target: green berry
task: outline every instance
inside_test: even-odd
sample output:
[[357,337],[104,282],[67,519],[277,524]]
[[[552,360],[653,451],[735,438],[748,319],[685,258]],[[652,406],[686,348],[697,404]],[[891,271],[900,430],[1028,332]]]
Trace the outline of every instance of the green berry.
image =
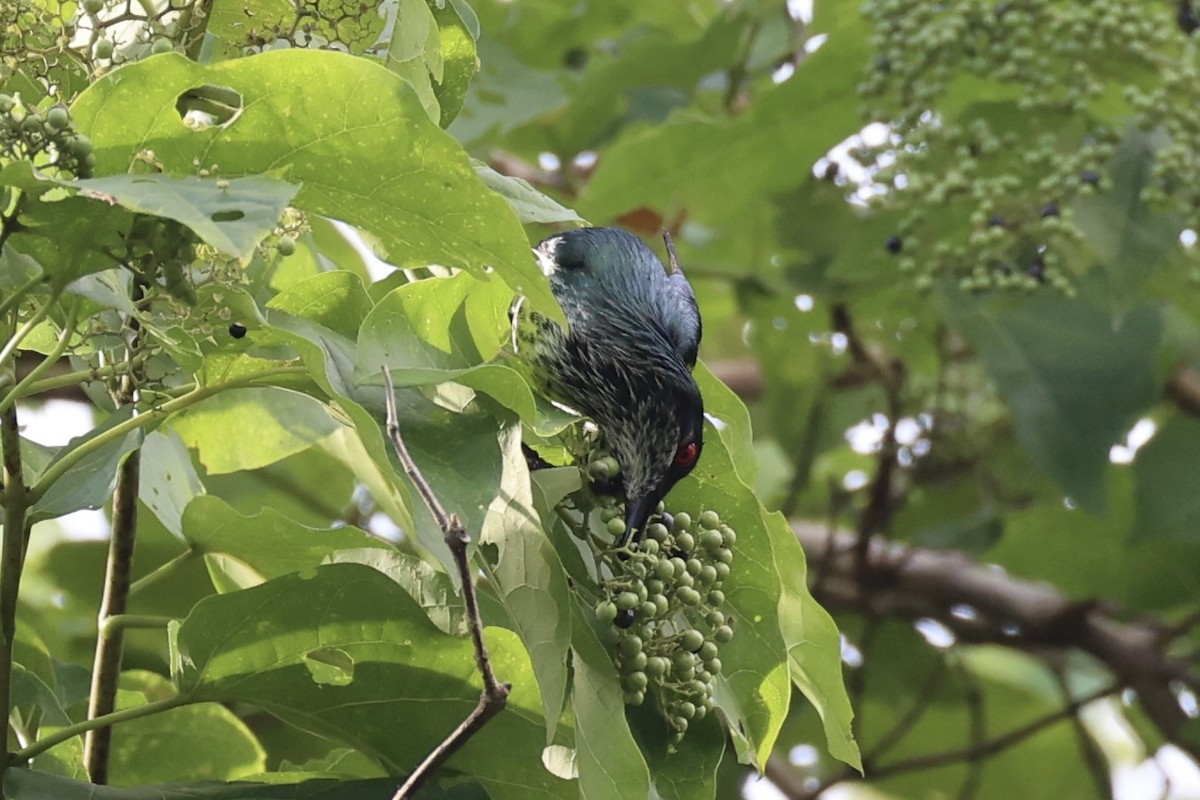
[[687,559],[686,566],[687,573],[695,577],[699,576],[704,566],[700,560],[695,558]]
[[709,672],[715,675],[720,673],[723,665],[719,658],[714,657],[705,661],[705,669]]
[[737,537],[736,531],[734,529],[727,526],[721,526],[720,531],[723,537],[725,545],[731,547],[736,543]]
[[647,538],[658,543],[664,542],[669,534],[666,526],[660,523],[652,523],[647,528]]
[[644,646],[641,638],[636,634],[627,634],[621,641],[619,645],[620,652],[625,655],[631,657],[641,652]]
[[627,659],[622,665],[623,669],[627,670],[631,672],[636,672],[644,670],[648,665],[648,658],[644,651],[637,653],[633,656]]
[[676,556],[671,558],[669,562],[672,566],[673,572],[673,577],[677,579],[686,573],[686,563],[681,557]]
[[595,612],[598,621],[604,624],[609,624],[614,621],[618,612],[617,605],[610,601],[603,601],[596,606]]
[[[703,565],[697,577],[702,584],[711,585],[715,583],[718,579],[717,569],[711,565]],[[727,566],[722,564],[721,566]]]
[[648,538],[643,540],[639,547],[642,553],[648,556],[653,556],[658,554],[660,549],[658,542]]
[[108,59],[113,55],[114,45],[111,39],[102,38],[97,41],[94,46],[93,53],[94,58],[99,59]]
[[652,619],[658,614],[658,608],[657,604],[649,600],[645,601],[647,602],[642,603],[637,612],[640,617],[644,619]]
[[44,124],[40,117],[35,113],[30,113],[24,119],[21,124],[22,129],[27,133],[35,134],[36,133],[43,133],[45,129]]
[[697,707],[691,701],[685,701],[676,706],[679,712],[679,716],[689,719],[694,718],[697,710]]
[[290,236],[284,235],[279,238],[277,245],[278,252],[285,257],[290,256],[296,252],[296,242],[294,238]]
[[673,563],[674,559],[659,559],[654,568],[655,574],[663,581],[669,581],[674,579],[675,575],[675,567]]
[[632,609],[640,603],[638,596],[635,592],[625,591],[617,595],[616,600],[616,605],[619,610],[623,610]]
[[672,663],[676,671],[680,671],[691,668],[694,668],[697,662],[697,657],[691,652],[683,650],[678,650],[672,657]]
[[726,563],[718,563],[713,567],[717,580],[722,581],[728,578],[731,571],[730,565]]
[[675,514],[673,520],[673,530],[678,531],[685,531],[691,527],[692,523],[690,515],[685,512],[680,512]]
[[659,656],[654,656],[647,659],[645,667],[645,671],[649,678],[658,678],[665,674],[671,663],[666,658]]
[[691,652],[695,652],[701,649],[705,642],[702,632],[695,629],[689,629],[682,634],[679,641],[680,647],[685,650]]
[[713,641],[704,641],[696,652],[699,657],[706,662],[718,656],[718,646]]
[[629,674],[625,677],[624,682],[628,691],[642,691],[647,687],[648,683],[647,674],[643,671],[637,671]]
[[615,538],[619,537],[625,533],[626,527],[624,520],[619,517],[616,517],[609,520],[607,524],[607,530],[609,534]]
[[701,605],[702,597],[699,592],[692,588],[684,586],[677,589],[677,595],[686,605],[693,606]]
[[725,596],[724,592],[718,589],[710,590],[708,597],[709,603],[714,606],[721,606],[725,601]]
[[653,596],[652,601],[656,610],[655,616],[661,617],[665,617],[668,613],[670,609],[670,604],[668,598],[664,595],[660,593]]
[[81,134],[76,134],[67,141],[67,148],[69,153],[78,159],[83,159],[92,154],[92,144],[89,138]]
[[716,627],[724,624],[726,619],[724,613],[718,610],[713,610],[708,613],[705,618],[706,622],[712,627]]
[[645,692],[640,690],[639,691],[625,692],[624,697],[624,701],[626,705],[639,706],[643,704],[645,697]]
[[729,625],[725,624],[717,627],[713,632],[713,639],[720,643],[728,643],[733,637],[733,630]]
[[711,551],[719,550],[724,545],[724,539],[720,532],[715,530],[706,530],[700,535],[699,540],[700,545],[706,550]]
[[82,6],[84,11],[90,15],[95,15],[104,9],[104,0],[83,0]]
[[154,54],[161,54],[171,52],[174,48],[173,42],[166,38],[158,38],[153,43],[151,47],[151,52]]
[[62,130],[70,125],[70,114],[67,108],[61,105],[55,105],[47,111],[46,118],[46,124],[51,128],[55,130]]
[[702,528],[709,529],[717,529],[720,524],[720,517],[714,510],[707,510],[700,515],[699,522]]
[[15,99],[10,95],[0,93],[0,113],[6,113],[12,110],[15,106]]
[[665,585],[663,581],[656,578],[651,578],[645,582],[646,589],[652,600],[654,595],[661,594],[665,591]]
[[690,553],[695,547],[695,540],[691,533],[684,532],[677,533],[675,538],[677,547],[682,551]]

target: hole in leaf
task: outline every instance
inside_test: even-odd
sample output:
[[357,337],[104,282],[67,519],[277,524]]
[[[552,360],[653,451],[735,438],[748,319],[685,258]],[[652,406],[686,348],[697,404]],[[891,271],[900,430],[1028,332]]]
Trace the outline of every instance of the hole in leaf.
[[211,219],[215,222],[230,222],[242,219],[247,215],[238,209],[218,211],[211,214]]
[[305,664],[314,682],[318,684],[338,686],[347,686],[353,681],[355,663],[352,657],[342,649],[323,647],[312,650],[305,654],[304,659]]
[[211,85],[203,85],[186,90],[177,98],[176,109],[185,125],[198,130],[214,126],[229,126],[243,111],[243,97],[231,88]]

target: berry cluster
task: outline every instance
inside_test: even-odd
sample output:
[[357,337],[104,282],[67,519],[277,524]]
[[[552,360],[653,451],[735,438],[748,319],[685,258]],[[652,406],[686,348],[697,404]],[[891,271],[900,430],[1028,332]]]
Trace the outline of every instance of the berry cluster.
[[897,228],[880,246],[921,291],[931,288],[940,277],[953,276],[965,292],[1004,289],[1033,290],[1045,284],[1071,295],[1074,275],[1092,264],[1073,216],[1072,203],[1081,196],[1110,190],[1107,168],[1129,118],[1169,133],[1171,143],[1159,151],[1146,199],[1162,199],[1173,192],[1177,210],[1200,223],[1200,192],[1178,176],[1194,174],[1200,159],[1200,125],[1192,103],[1178,101],[1184,88],[1194,95],[1198,71],[1189,56],[1178,57],[1186,31],[1171,15],[1167,4],[1130,4],[1107,0],[1084,3],[1055,0],[965,0],[955,3],[929,3],[918,0],[867,0],[862,9],[874,26],[874,56],[858,89],[870,118],[887,123],[906,145],[898,148],[894,138],[878,147],[863,147],[854,154],[870,168],[873,201],[899,211]]
[[578,500],[592,507],[579,536],[589,543],[594,559],[599,596],[594,608],[598,621],[605,625],[627,704],[640,707],[651,695],[671,730],[672,742],[682,740],[691,721],[704,718],[712,709],[714,681],[722,669],[718,648],[733,639],[732,621],[722,609],[726,599],[721,586],[730,574],[737,534],[713,509],[694,516],[682,510],[673,514],[661,508],[652,516],[642,542],[617,549],[613,542],[625,532],[624,504],[609,491],[619,476],[619,463],[601,450],[593,450],[587,466],[590,488]]
[[25,107],[13,96],[0,93],[0,155],[6,159],[31,161],[40,169],[52,168],[73,176],[90,178],[95,162],[92,144],[88,137],[75,132],[70,112],[64,105],[55,105],[44,111]]

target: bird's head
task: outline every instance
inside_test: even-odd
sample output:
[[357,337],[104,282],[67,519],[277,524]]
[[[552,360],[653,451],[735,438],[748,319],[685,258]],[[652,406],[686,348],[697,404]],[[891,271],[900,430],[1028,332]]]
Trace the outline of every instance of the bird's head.
[[694,469],[703,448],[703,409],[700,395],[693,378],[685,369],[675,375],[679,385],[671,390],[633,399],[632,408],[619,422],[605,427],[610,446],[622,468],[622,478],[626,499],[626,532],[620,543],[628,541],[631,536],[638,542],[643,538],[648,519],[673,486]]

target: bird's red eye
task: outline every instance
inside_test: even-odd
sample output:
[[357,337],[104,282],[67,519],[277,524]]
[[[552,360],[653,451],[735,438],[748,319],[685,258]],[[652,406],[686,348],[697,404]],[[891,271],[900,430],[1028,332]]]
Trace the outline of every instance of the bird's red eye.
[[698,455],[699,448],[696,442],[687,442],[679,447],[674,458],[674,463],[679,466],[691,466],[695,461]]

